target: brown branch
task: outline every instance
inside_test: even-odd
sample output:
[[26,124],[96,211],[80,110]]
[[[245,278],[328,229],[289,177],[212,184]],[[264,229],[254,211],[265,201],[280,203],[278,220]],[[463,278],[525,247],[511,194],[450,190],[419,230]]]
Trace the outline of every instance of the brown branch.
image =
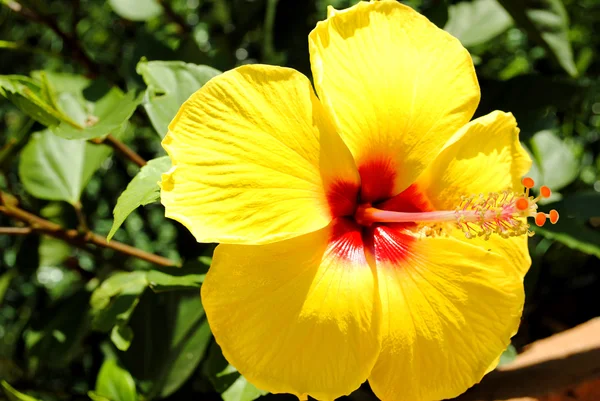
[[23,7],[21,4],[13,0],[9,0],[5,5],[14,12],[34,22],[45,25],[53,31],[58,36],[62,39],[64,46],[70,50],[74,59],[80,63],[88,72],[89,78],[96,78],[100,73],[100,66],[91,59],[82,47],[74,34],[63,31],[58,25],[56,21],[50,17],[38,13],[31,9]]
[[60,239],[76,247],[89,250],[89,245],[94,245],[99,247],[111,249],[117,252],[163,266],[176,266],[177,263],[167,258],[146,252],[137,248],[115,241],[108,242],[104,237],[91,232],[83,233],[74,229],[68,229],[21,209],[12,203],[6,201],[12,198],[10,195],[0,192],[0,213],[1,213],[15,220],[20,221],[28,225],[31,230],[36,233],[43,234]]
[[26,227],[0,227],[0,235],[27,235],[33,232],[32,228]]
[[475,386],[466,393],[456,398],[455,401],[512,401],[521,400],[527,397],[533,401],[538,398],[550,394],[567,390],[584,382],[600,377],[600,318],[596,318],[574,328],[533,343],[511,363],[500,367],[484,378],[480,384]]
[[103,144],[111,147],[136,164],[140,167],[146,166],[147,162],[143,158],[124,143],[115,137],[111,134],[110,134],[103,138],[96,138],[90,141],[95,144]]

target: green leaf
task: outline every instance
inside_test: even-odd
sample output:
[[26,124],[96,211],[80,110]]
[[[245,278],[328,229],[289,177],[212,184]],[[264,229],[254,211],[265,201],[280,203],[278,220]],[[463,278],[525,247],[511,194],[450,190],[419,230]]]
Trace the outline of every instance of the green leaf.
[[572,76],[576,76],[577,72],[568,35],[569,22],[567,13],[561,0],[498,0],[506,9],[511,15],[518,25],[524,29],[532,39],[544,47],[549,53],[568,74]]
[[130,182],[125,190],[120,196],[113,211],[114,219],[112,227],[106,239],[110,240],[125,220],[130,213],[140,206],[155,202],[160,197],[160,189],[158,184],[161,178],[162,173],[166,172],[171,166],[171,162],[169,156],[163,156],[149,161]]
[[156,0],[109,0],[109,4],[120,17],[133,21],[145,21],[158,16],[163,12],[163,9]]
[[158,292],[183,289],[188,288],[199,288],[204,280],[206,271],[206,269],[201,269],[189,267],[184,267],[180,268],[166,268],[162,271],[158,270],[152,270],[148,271],[147,280],[150,287],[153,291]]
[[107,332],[113,328],[116,324],[126,324],[139,301],[139,298],[148,285],[146,277],[147,271],[134,271],[132,272],[118,272],[106,279],[92,294],[90,301],[93,316],[92,327],[96,330]]
[[134,334],[132,328],[125,324],[118,324],[113,327],[110,336],[111,340],[116,347],[121,351],[126,351],[129,347],[133,339]]
[[5,394],[9,401],[39,401],[39,400],[35,398],[20,392],[9,385],[6,381],[2,380],[1,383],[2,386]]
[[533,155],[534,163],[531,174],[532,178],[536,181],[538,185],[545,185],[549,187],[554,191],[558,191],[574,181],[579,176],[579,162],[572,149],[555,134],[549,130],[543,130],[533,135],[529,142],[529,147]]
[[213,342],[209,350],[209,354],[204,363],[202,369],[203,374],[209,378],[215,390],[220,393],[224,401],[252,401],[263,395],[269,393],[259,389],[249,382],[231,365],[226,361],[217,343]]
[[70,121],[67,116],[51,106],[48,102],[43,99],[42,90],[40,83],[34,79],[24,76],[10,75],[8,76],[0,76],[0,95],[4,96],[23,112],[35,120],[46,126],[55,126],[61,123],[61,121]]
[[535,231],[543,236],[560,242],[572,248],[588,254],[594,255],[600,258],[600,210],[597,205],[600,205],[600,193],[596,192],[585,192],[567,196],[557,202],[544,205],[543,209],[547,211],[555,208],[560,214],[560,218],[556,225],[547,224],[543,227],[534,227]]
[[498,366],[501,366],[509,363],[515,360],[518,354],[516,348],[511,344],[509,344],[509,345],[505,351],[501,354],[500,360]]
[[82,192],[92,175],[112,152],[112,149],[106,146],[90,144],[84,140],[68,140],[58,137],[48,130],[33,134],[29,142],[22,151],[19,164],[19,175],[27,192],[38,198],[48,200],[60,200],[75,204],[79,201]]
[[469,47],[484,43],[506,31],[513,23],[512,19],[503,7],[495,0],[476,0],[468,2],[460,2],[449,7],[449,16],[448,21],[443,29],[459,39],[464,46]]
[[113,359],[106,359],[99,372],[96,383],[95,394],[113,401],[137,401],[137,393],[134,380],[130,373],[125,369],[118,365],[117,361]]
[[173,393],[186,382],[199,364],[212,337],[201,302],[198,290],[155,294],[151,292],[146,293],[135,312],[130,323],[137,336],[124,356],[124,362],[136,378],[148,382],[148,398],[164,398]]
[[142,60],[137,66],[137,71],[143,78],[148,87],[145,96],[144,106],[154,128],[161,137],[165,136],[168,130],[168,126],[182,104],[196,91],[212,78],[221,72],[209,66],[184,63],[179,61],[148,61]]
[[3,302],[6,292],[8,289],[12,280],[17,276],[17,270],[12,269],[14,270],[9,270],[4,273],[0,276],[0,305],[4,303]]
[[82,128],[75,127],[64,122],[57,126],[51,129],[57,135],[67,139],[89,139],[106,136],[107,134],[119,132],[131,117],[142,100],[144,94],[137,94],[133,91],[123,95],[119,89],[113,88],[105,95],[94,104],[89,113],[82,107],[74,96],[67,94],[63,97],[63,101],[68,103],[69,114],[73,119],[77,119]]

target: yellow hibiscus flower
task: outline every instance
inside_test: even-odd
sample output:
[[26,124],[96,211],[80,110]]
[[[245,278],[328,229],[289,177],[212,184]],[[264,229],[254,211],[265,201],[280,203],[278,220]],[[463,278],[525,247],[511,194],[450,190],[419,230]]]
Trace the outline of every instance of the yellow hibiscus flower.
[[529,266],[526,216],[557,221],[557,213],[536,215],[536,199],[522,193],[521,178],[530,168],[530,159],[519,143],[516,122],[511,113],[495,112],[470,122],[481,95],[470,55],[457,40],[408,7],[393,1],[360,3],[344,11],[332,11],[309,35],[311,64],[317,96],[308,78],[293,69],[262,65],[242,66],[214,78],[182,105],[163,143],[175,167],[162,178],[162,200],[168,216],[184,224],[200,242],[220,242],[202,289],[202,299],[212,331],[226,358],[250,381],[266,391],[330,400],[349,393],[368,380],[376,395],[384,400],[429,401],[453,397],[465,391],[494,367],[518,327],[523,305],[523,277]]

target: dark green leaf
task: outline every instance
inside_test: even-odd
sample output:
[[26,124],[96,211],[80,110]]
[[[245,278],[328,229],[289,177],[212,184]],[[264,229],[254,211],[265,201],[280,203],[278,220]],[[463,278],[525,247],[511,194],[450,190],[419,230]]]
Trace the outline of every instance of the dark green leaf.
[[119,365],[115,359],[106,359],[99,372],[96,383],[95,394],[113,401],[137,401],[137,393],[134,380],[130,373]]
[[431,6],[423,10],[423,14],[433,23],[438,27],[443,28],[446,24],[448,20],[449,16],[449,9],[447,0],[434,0]]
[[2,386],[5,394],[7,398],[11,401],[39,401],[39,400],[35,398],[20,392],[9,385],[6,381],[2,380],[1,383]]
[[110,240],[130,213],[140,206],[155,202],[160,196],[160,189],[158,184],[161,178],[162,173],[165,173],[171,166],[171,162],[169,156],[165,156],[156,159],[150,160],[147,165],[141,168],[138,174],[134,177],[125,190],[120,196],[113,211],[114,221],[111,229],[106,239]]
[[144,21],[156,17],[164,11],[157,0],[109,0],[109,3],[113,9],[120,17],[134,21]]
[[22,152],[19,165],[19,175],[26,190],[35,197],[48,200],[60,200],[75,204],[79,201],[82,192],[92,175],[100,166],[105,159],[111,154],[112,150],[108,146],[91,144],[83,140],[66,140],[55,135],[47,129],[38,133],[34,134]]
[[547,211],[555,208],[560,214],[560,219],[556,225],[547,224],[543,227],[535,227],[535,231],[546,237],[560,242],[572,248],[588,254],[594,255],[600,258],[600,207],[600,193],[596,192],[585,192],[567,196],[560,201],[544,205],[543,210]]
[[567,13],[561,0],[498,0],[511,15],[518,25],[524,29],[532,39],[542,45],[566,72],[572,76],[576,76],[577,72],[568,35],[569,22]]
[[144,106],[156,131],[161,137],[165,136],[168,130],[168,125],[175,116],[180,106],[196,91],[212,78],[221,72],[209,66],[184,63],[179,61],[148,61],[142,60],[137,66],[137,71],[143,78],[148,87],[146,93]]
[[42,318],[33,322],[27,332],[25,339],[28,357],[50,366],[62,367],[67,365],[81,350],[81,345],[85,336],[89,331],[89,321],[88,312],[89,292],[81,291],[51,308],[43,311]]
[[484,43],[506,31],[513,23],[512,19],[503,7],[495,0],[476,0],[467,2],[460,2],[449,7],[449,14],[448,21],[444,27],[445,30],[460,40],[463,45],[468,47]]
[[260,390],[250,383],[232,366],[227,362],[223,356],[220,348],[216,342],[213,342],[210,347],[209,354],[204,363],[202,368],[203,374],[209,378],[216,391],[220,393],[224,401],[252,401],[263,395],[267,394],[267,391]]
[[199,291],[181,291],[156,294],[150,292],[146,293],[132,317],[130,323],[136,336],[125,356],[125,362],[134,376],[139,380],[147,381],[149,386],[148,393],[149,398],[164,398],[176,391],[190,376],[199,364],[212,337],[210,331],[201,302]]

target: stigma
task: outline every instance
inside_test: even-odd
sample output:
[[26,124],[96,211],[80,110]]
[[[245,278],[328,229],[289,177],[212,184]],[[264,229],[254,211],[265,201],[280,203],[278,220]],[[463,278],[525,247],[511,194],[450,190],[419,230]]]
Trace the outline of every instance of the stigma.
[[418,212],[401,212],[382,210],[378,209],[367,203],[358,206],[354,216],[357,223],[365,226],[369,226],[375,223],[417,223],[422,227],[425,234],[443,232],[448,225],[452,225],[462,230],[467,238],[483,237],[488,240],[494,233],[504,238],[523,235],[533,236],[533,232],[529,230],[528,218],[533,218],[536,226],[543,226],[548,220],[552,225],[558,221],[559,215],[556,210],[552,210],[548,213],[539,212],[537,203],[542,199],[550,197],[552,192],[547,186],[542,186],[537,197],[530,196],[530,190],[535,185],[534,180],[526,176],[522,181],[524,188],[523,192],[518,193],[511,191],[493,192],[486,195],[482,194],[461,197],[460,202],[454,210],[449,210]]

